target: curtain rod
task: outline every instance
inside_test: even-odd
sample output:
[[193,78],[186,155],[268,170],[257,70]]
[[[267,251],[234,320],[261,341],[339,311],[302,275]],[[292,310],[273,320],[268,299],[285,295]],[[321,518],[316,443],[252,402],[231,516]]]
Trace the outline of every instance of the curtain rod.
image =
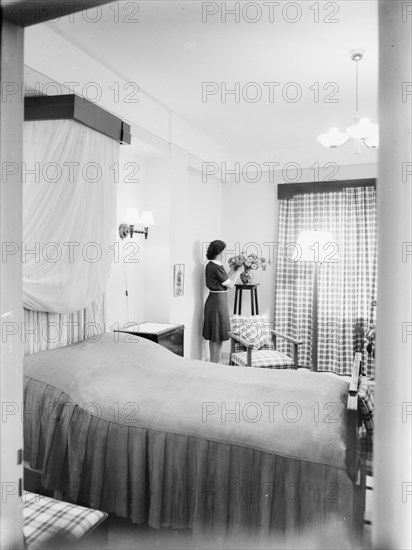
[[290,199],[298,194],[319,193],[336,192],[346,188],[361,187],[376,187],[376,178],[366,178],[364,179],[344,180],[332,181],[310,182],[302,182],[290,184],[279,184],[277,188],[277,197],[279,200],[284,199]]
[[48,95],[26,97],[24,101],[24,121],[45,120],[52,120],[65,119],[74,120],[99,132],[123,144],[130,144],[131,140],[130,125],[124,122],[117,117],[93,103],[74,94],[66,94],[68,95],[46,96]]

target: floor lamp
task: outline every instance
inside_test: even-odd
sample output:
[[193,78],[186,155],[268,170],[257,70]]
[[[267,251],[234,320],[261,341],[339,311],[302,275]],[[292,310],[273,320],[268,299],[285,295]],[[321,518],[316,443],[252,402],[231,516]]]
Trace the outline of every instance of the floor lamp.
[[298,255],[297,261],[302,261],[314,263],[314,268],[312,294],[313,312],[312,335],[312,352],[311,356],[312,370],[317,372],[318,368],[318,274],[320,266],[324,261],[330,261],[335,263],[338,261],[336,256],[337,246],[330,231],[314,231],[301,231],[299,235],[297,243]]

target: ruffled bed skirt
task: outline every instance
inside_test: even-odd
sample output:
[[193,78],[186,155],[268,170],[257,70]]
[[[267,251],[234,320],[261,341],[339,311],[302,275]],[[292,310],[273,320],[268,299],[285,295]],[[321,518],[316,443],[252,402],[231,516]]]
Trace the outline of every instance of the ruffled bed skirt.
[[201,438],[124,425],[118,422],[114,406],[112,422],[98,417],[98,404],[89,404],[86,411],[71,401],[68,395],[44,383],[25,377],[25,405],[24,436],[25,458],[33,469],[41,470],[43,487],[52,490],[60,490],[74,501],[129,519],[134,523],[146,523],[152,527],[191,528],[195,535],[231,537],[247,532],[249,536],[266,536],[298,533],[307,528],[322,530],[333,523],[351,528],[353,493],[352,484],[345,471],[331,466],[287,458],[249,448],[210,441]]

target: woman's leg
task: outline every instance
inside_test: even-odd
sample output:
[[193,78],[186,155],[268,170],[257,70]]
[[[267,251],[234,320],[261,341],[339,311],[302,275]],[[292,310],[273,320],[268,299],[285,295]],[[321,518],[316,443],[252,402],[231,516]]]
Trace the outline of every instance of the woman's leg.
[[210,357],[210,361],[216,363],[220,363],[222,347],[223,346],[223,342],[219,342],[209,341]]

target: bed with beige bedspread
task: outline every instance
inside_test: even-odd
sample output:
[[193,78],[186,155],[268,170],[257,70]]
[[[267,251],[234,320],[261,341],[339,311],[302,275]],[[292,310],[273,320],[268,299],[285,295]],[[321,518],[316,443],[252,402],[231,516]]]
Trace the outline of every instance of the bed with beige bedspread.
[[155,527],[190,528],[196,533],[229,536],[243,534],[269,536],[274,533],[293,533],[308,527],[323,528],[333,521],[340,525],[351,525],[353,519],[354,485],[347,468],[348,416],[348,382],[333,374],[311,372],[307,370],[274,370],[232,367],[182,358],[147,340],[120,333],[106,333],[96,342],[83,342],[26,357],[24,363],[25,398],[24,441],[25,459],[31,468],[42,471],[42,483],[45,488],[58,490],[73,501]]

